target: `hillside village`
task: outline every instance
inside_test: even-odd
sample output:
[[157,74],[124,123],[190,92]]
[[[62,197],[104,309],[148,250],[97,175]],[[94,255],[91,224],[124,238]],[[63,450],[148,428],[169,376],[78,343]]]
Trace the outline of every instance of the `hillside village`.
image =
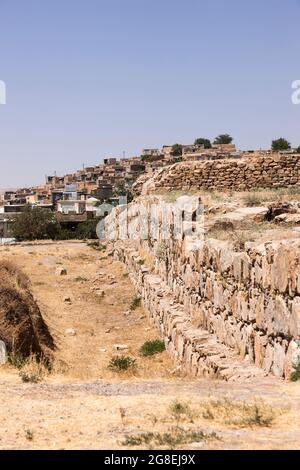
[[[54,212],[57,222],[67,228],[73,228],[86,221],[96,218],[102,214],[98,207],[102,202],[108,202],[113,205],[118,205],[120,196],[126,196],[129,203],[133,196],[133,192],[138,193],[140,185],[150,178],[157,170],[182,161],[186,162],[236,160],[267,155],[273,152],[269,150],[258,150],[238,151],[231,138],[227,133],[220,142],[211,144],[208,139],[197,139],[194,144],[186,145],[164,145],[161,149],[155,148],[146,148],[142,150],[141,155],[127,158],[104,158],[102,163],[91,166],[85,166],[80,170],[61,176],[55,174],[46,176],[45,183],[36,186],[5,191],[0,197],[0,239],[11,238],[11,226],[16,216],[27,208],[42,208]],[[297,150],[289,149],[283,153],[293,153]]]
[[108,201],[114,205],[118,204],[119,196],[127,196],[131,200],[131,191],[134,184],[142,174],[149,178],[158,169],[183,160],[221,159],[231,157],[237,158],[241,155],[233,144],[211,145],[211,148],[205,148],[205,144],[189,145],[176,145],[172,146],[166,145],[159,149],[143,149],[141,155],[128,158],[105,158],[102,163],[92,166],[87,166],[71,174],[67,174],[63,176],[53,175],[46,176],[45,183],[32,187],[6,191],[0,196],[0,238],[10,238],[11,234],[10,227],[12,222],[18,213],[22,212],[27,206],[43,208],[54,211],[58,222],[68,226],[72,226],[91,219],[97,216],[97,205],[104,201]]

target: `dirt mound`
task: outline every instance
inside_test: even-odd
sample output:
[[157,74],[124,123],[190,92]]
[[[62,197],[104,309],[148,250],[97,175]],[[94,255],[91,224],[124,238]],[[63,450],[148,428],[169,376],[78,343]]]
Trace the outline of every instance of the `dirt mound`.
[[52,352],[55,348],[54,342],[46,324],[43,319],[38,306],[34,300],[29,287],[29,280],[25,274],[12,263],[7,261],[1,261],[0,264],[0,338],[6,345],[8,352],[14,355],[19,354],[26,358],[33,353],[47,365],[50,365],[52,360]]

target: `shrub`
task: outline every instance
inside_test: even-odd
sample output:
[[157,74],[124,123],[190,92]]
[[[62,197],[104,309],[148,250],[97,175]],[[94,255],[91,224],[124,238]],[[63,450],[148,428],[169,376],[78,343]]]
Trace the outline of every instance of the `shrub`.
[[167,432],[162,433],[156,432],[155,433],[151,432],[143,433],[136,435],[126,436],[125,440],[122,443],[122,445],[127,446],[135,446],[137,447],[143,445],[167,446],[168,448],[173,449],[179,446],[192,443],[205,441],[210,440],[218,440],[220,439],[215,432],[209,433],[205,433],[201,430],[188,430],[181,428],[175,427],[177,428],[172,428]]
[[290,380],[293,382],[300,380],[300,361],[297,361],[299,362],[293,365],[294,370],[291,374],[290,376]]
[[37,383],[41,381],[41,376],[37,373],[33,372],[29,372],[21,371],[19,374],[19,375],[24,383]]
[[109,365],[109,369],[119,372],[134,368],[136,365],[136,360],[135,360],[128,356],[114,356],[110,361]]
[[34,438],[34,434],[32,430],[28,429],[26,429],[25,432],[25,436],[27,440],[32,441]]
[[90,242],[89,241],[88,246],[98,251],[104,251],[106,250],[106,246],[102,244],[98,241],[92,241],[94,242]]
[[152,356],[161,352],[165,351],[165,345],[163,341],[159,339],[151,341],[147,341],[141,346],[140,350],[140,354],[143,356]]
[[8,357],[8,363],[14,367],[18,369],[21,369],[28,363],[29,359],[24,357],[19,353],[15,353],[17,354],[9,354]]
[[100,220],[100,218],[93,218],[95,219],[88,220],[79,224],[76,229],[75,232],[75,238],[83,240],[88,239],[97,239],[97,235],[96,230],[98,224]]
[[193,417],[194,419],[193,413],[189,405],[186,403],[175,400],[170,406],[170,411],[173,418],[176,422],[178,427],[178,425],[180,421],[188,419],[188,421],[193,422]]
[[141,302],[141,298],[139,296],[135,296],[132,300],[129,306],[129,308],[131,311],[135,310],[140,306]]

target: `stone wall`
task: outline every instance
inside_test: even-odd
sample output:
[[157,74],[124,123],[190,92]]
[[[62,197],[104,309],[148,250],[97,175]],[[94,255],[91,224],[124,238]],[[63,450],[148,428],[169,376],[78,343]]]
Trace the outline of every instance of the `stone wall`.
[[[287,240],[261,244],[247,243],[244,252],[237,252],[230,243],[209,239],[202,242],[192,243],[186,239],[162,239],[159,231],[157,239],[118,241],[114,243],[115,256],[126,264],[148,312],[164,337],[170,352],[182,368],[197,375],[213,375],[228,379],[253,376],[257,366],[267,374],[271,373],[278,377],[289,377],[294,364],[300,356],[300,239]],[[110,217],[116,222],[119,209],[115,209]],[[133,220],[136,213],[132,204],[130,213]],[[144,200],[145,207],[149,210],[149,200]],[[239,361],[244,360],[242,368]]]
[[146,182],[137,183],[135,187],[136,194],[151,194],[158,191],[183,190],[216,190],[220,191],[229,190],[243,191],[258,188],[274,188],[283,187],[300,184],[300,154],[267,154],[263,156],[256,156],[240,159],[242,160],[230,160],[190,162],[178,163],[169,167],[159,170]]

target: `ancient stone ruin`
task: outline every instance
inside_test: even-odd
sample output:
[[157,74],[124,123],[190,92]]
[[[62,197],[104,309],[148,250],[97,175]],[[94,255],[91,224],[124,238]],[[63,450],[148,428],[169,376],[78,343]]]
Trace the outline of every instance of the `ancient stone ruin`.
[[266,155],[246,157],[239,160],[229,159],[230,160],[185,162],[175,164],[170,167],[163,168],[158,171],[150,178],[145,182],[144,177],[136,182],[134,188],[136,194],[152,194],[160,191],[181,190],[185,191],[192,190],[216,190],[220,191],[229,190],[243,191],[258,188],[272,188],[285,187],[293,185],[300,184],[300,154],[266,154]]
[[[152,204],[156,205],[158,217],[157,236],[125,240],[124,229],[119,222],[124,208],[116,208],[106,222],[113,224],[115,240],[110,248],[114,250],[115,258],[125,262],[138,292],[149,315],[160,331],[168,350],[182,370],[197,376],[211,376],[228,380],[245,379],[258,375],[271,373],[278,377],[288,377],[300,356],[300,238],[267,242],[247,242],[243,248],[236,250],[232,242],[218,240],[207,237],[203,240],[188,239],[183,235],[177,240],[172,232],[166,240],[162,231],[161,215],[167,213],[171,220],[175,216],[170,207],[166,213],[165,201],[157,197],[140,197],[130,207],[127,223],[139,227],[137,206],[142,204],[144,213],[150,214]],[[268,209],[260,210],[256,213],[267,215]]]

